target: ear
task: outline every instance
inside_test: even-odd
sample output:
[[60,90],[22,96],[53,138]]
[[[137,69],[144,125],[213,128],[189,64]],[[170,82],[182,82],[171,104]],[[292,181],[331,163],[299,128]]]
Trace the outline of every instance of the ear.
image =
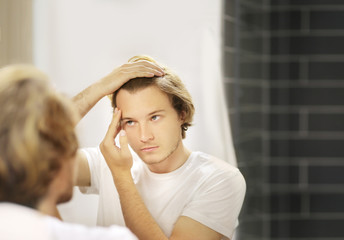
[[182,125],[185,121],[186,115],[186,112],[185,111],[181,111],[179,115],[179,119],[180,119]]

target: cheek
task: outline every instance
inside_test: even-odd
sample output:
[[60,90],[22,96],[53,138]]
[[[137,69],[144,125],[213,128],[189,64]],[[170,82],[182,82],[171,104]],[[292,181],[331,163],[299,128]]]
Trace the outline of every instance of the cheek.
[[165,128],[169,130],[170,134],[179,134],[181,131],[181,126],[183,123],[184,122],[177,118],[176,119],[171,121],[167,124],[168,128]]

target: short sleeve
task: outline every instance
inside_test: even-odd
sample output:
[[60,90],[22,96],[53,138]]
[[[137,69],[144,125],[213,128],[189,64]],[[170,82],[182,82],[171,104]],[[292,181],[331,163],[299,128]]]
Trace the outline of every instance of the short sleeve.
[[200,186],[191,202],[185,208],[182,215],[187,216],[197,221],[222,234],[227,238],[231,238],[238,223],[238,218],[243,202],[246,190],[246,184],[244,179],[238,168],[229,172],[222,172],[218,174],[213,174],[202,184]]
[[87,187],[79,187],[80,191],[85,194],[99,194],[99,187],[102,165],[103,162],[105,161],[98,146],[95,148],[84,148],[80,150],[85,154],[89,165],[91,178],[91,185]]

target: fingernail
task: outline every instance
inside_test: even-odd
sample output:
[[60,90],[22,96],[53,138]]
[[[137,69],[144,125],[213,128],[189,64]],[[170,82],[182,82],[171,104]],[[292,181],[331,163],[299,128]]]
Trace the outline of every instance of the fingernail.
[[120,136],[125,136],[126,134],[125,130],[121,130],[120,132]]
[[116,107],[114,111],[115,114],[119,113],[118,112],[118,108]]

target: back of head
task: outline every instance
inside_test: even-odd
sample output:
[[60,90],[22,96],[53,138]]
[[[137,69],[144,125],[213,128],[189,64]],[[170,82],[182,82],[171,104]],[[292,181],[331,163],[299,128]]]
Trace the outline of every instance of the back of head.
[[[164,66],[165,75],[161,77],[155,76],[151,78],[137,78],[130,80],[126,83],[118,90],[112,95],[112,105],[115,109],[116,105],[116,96],[119,90],[122,89],[126,90],[132,93],[138,90],[145,88],[149,86],[156,86],[163,92],[167,95],[173,107],[181,117],[182,115],[184,119],[184,124],[181,126],[182,130],[182,138],[185,138],[188,127],[192,125],[193,117],[195,111],[191,96],[183,83],[178,76],[178,75],[168,68]],[[147,61],[161,66],[161,64],[156,61],[152,58],[145,55],[131,57],[128,62],[132,63],[140,61]]]
[[0,118],[0,202],[11,202],[35,208],[41,199],[46,195],[49,185],[61,166],[61,161],[69,158],[75,155],[78,145],[76,136],[74,130],[74,124],[71,112],[71,106],[67,99],[56,93],[50,86],[46,76],[37,69],[32,66],[26,65],[14,65],[0,69],[0,107],[1,111]]

